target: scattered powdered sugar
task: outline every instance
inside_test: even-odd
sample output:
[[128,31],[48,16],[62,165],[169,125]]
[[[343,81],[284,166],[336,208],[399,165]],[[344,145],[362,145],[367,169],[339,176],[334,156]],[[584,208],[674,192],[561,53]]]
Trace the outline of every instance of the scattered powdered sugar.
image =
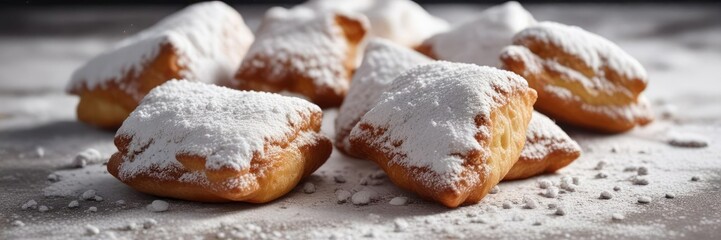
[[[350,76],[348,76],[344,63],[348,57],[350,46],[347,41],[340,26],[336,25],[335,14],[315,14],[312,10],[305,8],[286,9],[281,7],[273,7],[267,11],[259,30],[255,41],[251,46],[241,65],[237,75],[240,82],[252,80],[245,77],[261,74],[265,81],[274,82],[285,80],[289,76],[300,75],[311,80],[316,88],[329,88],[339,94],[343,93],[348,89]],[[343,15],[359,22],[363,25],[367,25],[367,19],[362,16]],[[264,69],[262,73],[254,73],[258,69]]]
[[179,74],[184,78],[196,81],[212,82],[221,79],[230,79],[242,59],[245,52],[253,40],[253,35],[243,21],[242,17],[231,7],[220,1],[195,4],[165,18],[153,26],[116,44],[113,48],[92,59],[74,73],[68,86],[68,91],[76,91],[84,87],[91,89],[107,87],[107,82],[112,81],[121,85],[121,89],[125,91],[138,100],[142,99],[142,94],[138,93],[134,86],[125,86],[120,81],[128,74],[134,77],[141,73],[146,65],[160,53],[160,49],[165,44],[170,44],[178,54],[178,65],[184,69]]
[[527,129],[526,138],[526,143],[521,153],[521,159],[532,161],[540,161],[550,154],[556,151],[580,152],[581,150],[580,146],[572,139],[558,126],[550,119],[544,115],[535,111],[534,111]]
[[[427,168],[430,173],[414,176],[428,187],[453,187],[454,183],[460,180],[460,175],[464,168],[464,160],[458,156],[473,151],[480,151],[483,160],[490,155],[475,138],[480,135],[484,139],[490,139],[488,125],[477,127],[475,121],[477,117],[489,119],[492,111],[506,103],[507,99],[504,94],[526,90],[528,86],[524,79],[513,73],[493,68],[467,64],[438,61],[433,63],[419,66],[407,71],[393,81],[390,88],[381,97],[381,101],[366,114],[351,132],[351,138],[370,138],[370,132],[365,132],[358,126],[367,125],[384,130],[381,135],[368,140],[370,145],[385,150],[393,156],[389,164],[397,164],[407,167]],[[473,174],[486,174],[489,170],[487,165],[484,171]],[[478,179],[477,176],[463,176],[468,179]]]
[[510,1],[503,4],[492,7],[482,12],[473,20],[460,25],[447,32],[438,34],[429,39],[424,43],[432,47],[434,55],[439,59],[457,62],[474,63],[479,65],[496,66],[500,65],[498,56],[503,48],[511,44],[513,36],[518,32],[537,23],[532,15],[517,2]]
[[413,47],[419,45],[422,41],[435,34],[441,32],[446,31],[449,27],[448,23],[441,19],[431,15],[416,3],[410,0],[311,0],[297,7],[309,8],[320,13],[334,12],[357,13],[367,16],[370,22],[370,35],[387,39],[404,46]]
[[[526,28],[513,37],[515,44],[520,44],[522,39],[531,39],[544,42],[561,48],[567,53],[575,56],[580,60],[594,72],[599,73],[604,71],[604,68],[610,68],[622,76],[642,82],[644,85],[647,81],[647,75],[646,71],[640,63],[615,44],[608,40],[602,37],[584,30],[579,27],[566,25],[554,22],[542,22]],[[601,84],[604,82],[597,79],[588,79],[595,82],[591,84]]]
[[169,203],[165,201],[161,200],[154,200],[152,203],[146,206],[146,209],[152,212],[164,212],[168,210],[169,208]]
[[393,81],[397,77],[404,71],[410,68],[421,64],[430,62],[430,59],[412,50],[378,38],[373,38],[368,42],[362,62],[360,66],[356,71],[352,79],[348,93],[344,101],[339,110],[335,123],[336,134],[337,138],[336,143],[347,152],[350,151],[350,144],[348,141],[348,135],[352,129],[365,113],[373,107],[380,99],[381,94],[387,90]]
[[[130,114],[116,134],[116,137],[129,137],[128,151],[136,154],[122,163],[119,172],[119,178],[131,178],[139,173],[144,173],[153,169],[163,169],[181,166],[175,155],[184,154],[205,157],[207,169],[229,168],[238,170],[248,168],[254,154],[262,154],[266,142],[283,140],[294,131],[293,125],[301,124],[305,117],[310,117],[313,112],[320,112],[320,108],[304,100],[270,93],[238,91],[222,87],[195,82],[171,80],[151,91],[137,108]],[[179,179],[197,181],[203,175]],[[161,178],[167,176],[155,176]]]

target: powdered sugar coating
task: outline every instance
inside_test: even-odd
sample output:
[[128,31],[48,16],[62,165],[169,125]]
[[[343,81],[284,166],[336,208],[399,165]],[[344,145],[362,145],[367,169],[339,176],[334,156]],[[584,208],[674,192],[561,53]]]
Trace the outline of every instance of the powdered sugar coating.
[[479,65],[496,66],[500,65],[498,56],[503,48],[511,44],[513,36],[518,32],[537,23],[532,15],[517,2],[510,1],[503,4],[492,7],[484,11],[477,17],[473,20],[460,25],[447,32],[438,34],[427,40],[424,44],[431,46],[434,55],[439,59],[457,62],[474,63]]
[[[321,111],[319,107],[302,99],[282,96],[277,94],[247,91],[239,91],[217,86],[196,82],[171,80],[152,90],[125,121],[116,134],[116,137],[130,138],[127,152],[136,154],[125,158],[119,171],[121,178],[127,178],[139,173],[151,174],[152,169],[167,169],[173,167],[183,167],[176,159],[176,155],[180,154],[204,157],[206,161],[205,168],[210,169],[228,168],[236,170],[248,169],[255,153],[262,157],[265,144],[270,141],[284,141],[297,130],[290,125],[297,126],[313,113]],[[190,182],[206,181],[199,171],[183,177],[178,180]]]
[[165,18],[153,26],[119,42],[111,49],[92,59],[73,73],[67,91],[75,91],[84,87],[88,89],[105,88],[108,82],[115,82],[130,95],[139,100],[144,97],[131,86],[126,86],[121,81],[129,74],[134,77],[141,73],[148,64],[159,54],[161,47],[165,44],[170,44],[176,51],[178,55],[178,65],[185,69],[179,73],[184,78],[196,81],[211,82],[224,79],[230,79],[254,38],[252,33],[245,24],[241,16],[231,7],[221,2],[216,1],[195,4]]
[[363,60],[360,66],[354,74],[348,94],[340,108],[335,122],[336,132],[336,136],[344,136],[340,145],[345,148],[346,152],[349,151],[348,135],[360,118],[378,102],[382,93],[388,89],[393,81],[397,77],[404,71],[410,68],[421,64],[430,62],[432,60],[408,48],[403,47],[386,40],[375,38],[369,41],[366,48]]
[[398,44],[413,47],[418,45],[424,40],[438,33],[446,31],[450,26],[447,22],[431,15],[415,2],[408,0],[311,0],[298,6],[311,9],[320,13],[333,12],[359,13],[367,16],[370,22],[372,36],[388,39]]
[[534,111],[527,130],[526,137],[526,142],[522,151],[520,158],[524,160],[539,161],[553,152],[557,151],[580,152],[580,146],[574,141],[558,126],[550,119],[544,115]]
[[[504,94],[525,90],[528,86],[524,79],[514,73],[489,67],[466,64],[438,61],[410,69],[393,81],[389,90],[382,94],[380,102],[363,116],[361,120],[352,130],[350,139],[359,138],[371,139],[370,144],[393,156],[388,164],[397,164],[407,167],[414,167],[427,169],[438,176],[416,176],[430,186],[443,187],[451,186],[461,179],[460,174],[464,169],[462,156],[470,151],[477,151],[481,153],[481,158],[486,159],[490,154],[476,139],[477,134],[484,138],[490,138],[490,130],[487,125],[477,126],[474,120],[478,117],[489,120],[492,111],[506,103],[507,99]],[[386,130],[379,136],[371,137],[358,126],[367,125]],[[486,165],[486,173],[490,170]]]
[[[579,27],[566,25],[554,22],[542,22],[538,24],[525,29],[514,36],[514,43],[518,44],[522,43],[523,39],[532,39],[544,42],[561,48],[566,53],[576,56],[595,72],[601,73],[606,66],[622,76],[631,79],[636,79],[647,84],[647,73],[641,64],[634,58],[629,55],[614,43],[602,37],[584,30]],[[589,79],[598,85],[599,79]]]
[[[267,11],[257,35],[257,39],[251,46],[241,66],[239,71],[253,71],[253,69],[267,69],[263,72],[264,80],[272,82],[284,80],[285,76],[293,74],[302,75],[311,79],[314,85],[320,87],[327,87],[338,93],[343,93],[348,89],[349,83],[347,70],[343,64],[348,57],[348,51],[349,45],[343,34],[343,30],[336,24],[335,15],[330,13],[319,15],[308,9],[302,8],[287,9],[280,7],[274,7]],[[359,16],[349,16],[367,25],[366,18]],[[237,79],[242,82],[246,79]]]

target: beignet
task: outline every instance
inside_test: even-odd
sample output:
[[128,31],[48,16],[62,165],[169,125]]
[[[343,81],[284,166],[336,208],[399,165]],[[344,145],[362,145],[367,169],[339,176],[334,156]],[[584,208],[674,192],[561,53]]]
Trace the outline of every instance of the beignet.
[[257,203],[272,201],[293,189],[301,179],[311,174],[326,161],[332,150],[331,141],[319,133],[323,113],[319,107],[302,99],[269,93],[239,91],[197,82],[171,80],[152,90],[124,122],[115,135],[115,144],[118,150],[107,163],[108,172],[124,183],[141,192],[158,196],[205,202],[238,201]]

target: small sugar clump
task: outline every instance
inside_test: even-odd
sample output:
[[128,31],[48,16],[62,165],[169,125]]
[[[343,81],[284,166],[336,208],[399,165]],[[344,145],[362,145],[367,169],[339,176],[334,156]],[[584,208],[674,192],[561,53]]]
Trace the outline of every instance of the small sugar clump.
[[389,204],[396,206],[402,206],[407,204],[408,199],[405,197],[395,197],[389,201]]
[[337,203],[344,203],[350,198],[352,194],[348,191],[343,189],[340,189],[335,192],[337,200]]
[[334,177],[334,181],[337,183],[344,183],[346,182],[346,178],[342,175],[335,175]]
[[620,213],[615,213],[611,215],[612,219],[612,220],[617,221],[621,221],[625,219],[625,216]]
[[29,209],[33,209],[37,208],[37,202],[35,200],[31,199],[21,206],[21,209],[24,210]]
[[169,207],[169,203],[165,201],[161,200],[154,200],[151,204],[147,205],[146,209],[152,212],[163,212],[167,211]]
[[557,187],[551,186],[547,188],[545,193],[544,196],[548,198],[555,198],[557,197],[559,193],[559,189]]
[[90,164],[96,164],[100,163],[104,161],[104,159],[101,153],[97,150],[93,148],[89,148],[82,151],[77,154],[73,161],[73,166],[78,168],[82,168]]
[[552,185],[551,181],[547,180],[543,179],[545,180],[540,180],[538,183],[539,187],[542,189],[546,189],[551,186],[552,186]]
[[491,194],[496,194],[500,192],[500,188],[498,186],[494,186],[489,192]]
[[96,195],[96,191],[93,189],[91,189],[86,191],[81,194],[80,199],[83,200],[89,201],[90,200],[94,200]]
[[304,184],[303,189],[304,193],[309,194],[311,194],[315,192],[316,190],[315,184],[308,182]]
[[699,181],[702,179],[698,176],[694,176],[691,178],[692,179],[690,180],[696,182],[694,181]]
[[364,190],[360,191],[359,191],[352,195],[351,200],[354,205],[366,205],[370,203],[372,194],[371,192]]
[[649,183],[649,181],[645,178],[634,178],[632,181],[634,185],[648,185]]
[[408,222],[402,219],[398,218],[397,217],[394,221],[394,231],[397,232],[403,232],[407,229],[409,225]]
[[603,191],[603,193],[602,191],[599,197],[600,199],[604,199],[606,200],[611,199],[613,198],[613,194],[611,192],[607,191]]
[[671,193],[666,193],[665,196],[665,198],[671,199],[675,198],[675,194]]
[[85,226],[85,235],[92,236],[99,234],[100,232],[99,228],[96,227],[92,225],[89,224]]
[[673,146],[679,147],[692,148],[700,148],[707,147],[709,140],[704,136],[692,133],[684,133],[673,131],[668,133],[668,143]]
[[97,207],[91,206],[93,207],[89,207],[85,212],[93,213],[98,211]]
[[58,182],[60,179],[59,175],[55,174],[56,173],[52,173],[47,176],[47,180],[51,182]]
[[603,172],[600,172],[594,176],[598,179],[604,179],[608,177],[608,175],[607,174]]
[[594,170],[601,170],[608,164],[604,161],[599,161],[595,167],[594,166]]
[[79,202],[77,200],[73,200],[68,204],[68,208],[75,208],[79,207]]
[[47,207],[48,206],[42,205],[38,207],[38,211],[41,212],[45,212],[49,211],[49,208]]
[[639,196],[638,199],[638,203],[645,204],[647,204],[651,202],[651,198],[647,196]]
[[637,174],[640,175],[648,175],[648,169],[645,167],[639,167],[637,170]]
[[560,216],[564,216],[566,213],[565,209],[563,207],[559,206],[558,207],[557,205],[556,210],[554,214]]
[[536,209],[538,206],[538,204],[535,199],[528,197],[524,197],[525,208],[530,209]]
[[23,222],[19,220],[14,220],[11,224],[13,225],[11,226],[17,227],[21,227],[25,226],[24,222]]
[[505,209],[511,209],[512,207],[512,203],[509,201],[505,201],[504,203],[503,201],[502,207]]

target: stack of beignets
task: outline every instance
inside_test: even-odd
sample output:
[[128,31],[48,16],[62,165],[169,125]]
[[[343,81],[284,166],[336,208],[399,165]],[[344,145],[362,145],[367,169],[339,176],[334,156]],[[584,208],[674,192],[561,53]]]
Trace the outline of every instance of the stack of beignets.
[[206,202],[237,201],[260,203],[271,201],[290,191],[304,177],[308,176],[324,163],[332,151],[332,145],[329,139],[319,133],[322,116],[320,107],[301,99],[269,93],[239,91],[211,85],[184,81],[170,81],[152,90],[119,129],[115,137],[115,144],[118,150],[111,158],[107,166],[109,172],[121,181],[142,192],[159,196]]
[[441,62],[435,62],[410,69],[396,79],[382,96],[380,102],[363,116],[351,132],[350,141],[354,148],[378,164],[396,185],[438,202],[449,207],[455,207],[461,204],[478,202],[503,178],[517,160],[524,144],[526,132],[536,94],[521,77],[508,71],[468,64]]
[[77,109],[78,120],[100,127],[113,129],[118,127],[144,96],[153,88],[170,79],[179,78],[207,82],[218,82],[227,81],[232,78],[234,72],[254,38],[252,33],[245,24],[241,16],[231,7],[221,2],[206,2],[192,5],[165,18],[153,26],[116,44],[113,48],[92,59],[73,73],[67,91],[81,97]]
[[252,44],[239,69],[231,86],[239,89],[278,92],[286,91],[302,95],[322,107],[336,107],[340,105],[347,92],[352,74],[357,65],[358,46],[365,37],[368,27],[367,19],[363,16],[334,13],[317,14],[306,8],[287,9],[276,7],[267,12],[257,33],[256,41]]
[[[538,23],[518,2],[509,2],[486,10],[474,20],[446,31],[447,25],[409,0],[369,0],[359,1],[313,0],[290,9],[275,7],[267,11],[254,38],[235,10],[220,2],[198,3],[170,16],[87,63],[74,74],[68,91],[80,96],[77,119],[106,128],[119,127],[114,140],[118,150],[106,166],[112,175],[139,191],[160,196],[206,202],[237,201],[260,203],[271,201],[287,193],[326,161],[332,152],[332,142],[320,133],[322,108],[340,106],[335,124],[335,146],[349,156],[368,159],[379,165],[396,185],[449,207],[479,202],[499,181],[522,179],[563,169],[581,155],[581,147],[553,121],[605,132],[623,132],[653,120],[642,92],[648,83],[644,68],[614,43],[576,27],[549,22]],[[235,90],[230,88],[296,94],[311,101],[269,93]],[[232,87],[226,88],[193,81],[211,82]],[[480,65],[499,65],[506,70]],[[435,61],[431,58],[463,62]]]

